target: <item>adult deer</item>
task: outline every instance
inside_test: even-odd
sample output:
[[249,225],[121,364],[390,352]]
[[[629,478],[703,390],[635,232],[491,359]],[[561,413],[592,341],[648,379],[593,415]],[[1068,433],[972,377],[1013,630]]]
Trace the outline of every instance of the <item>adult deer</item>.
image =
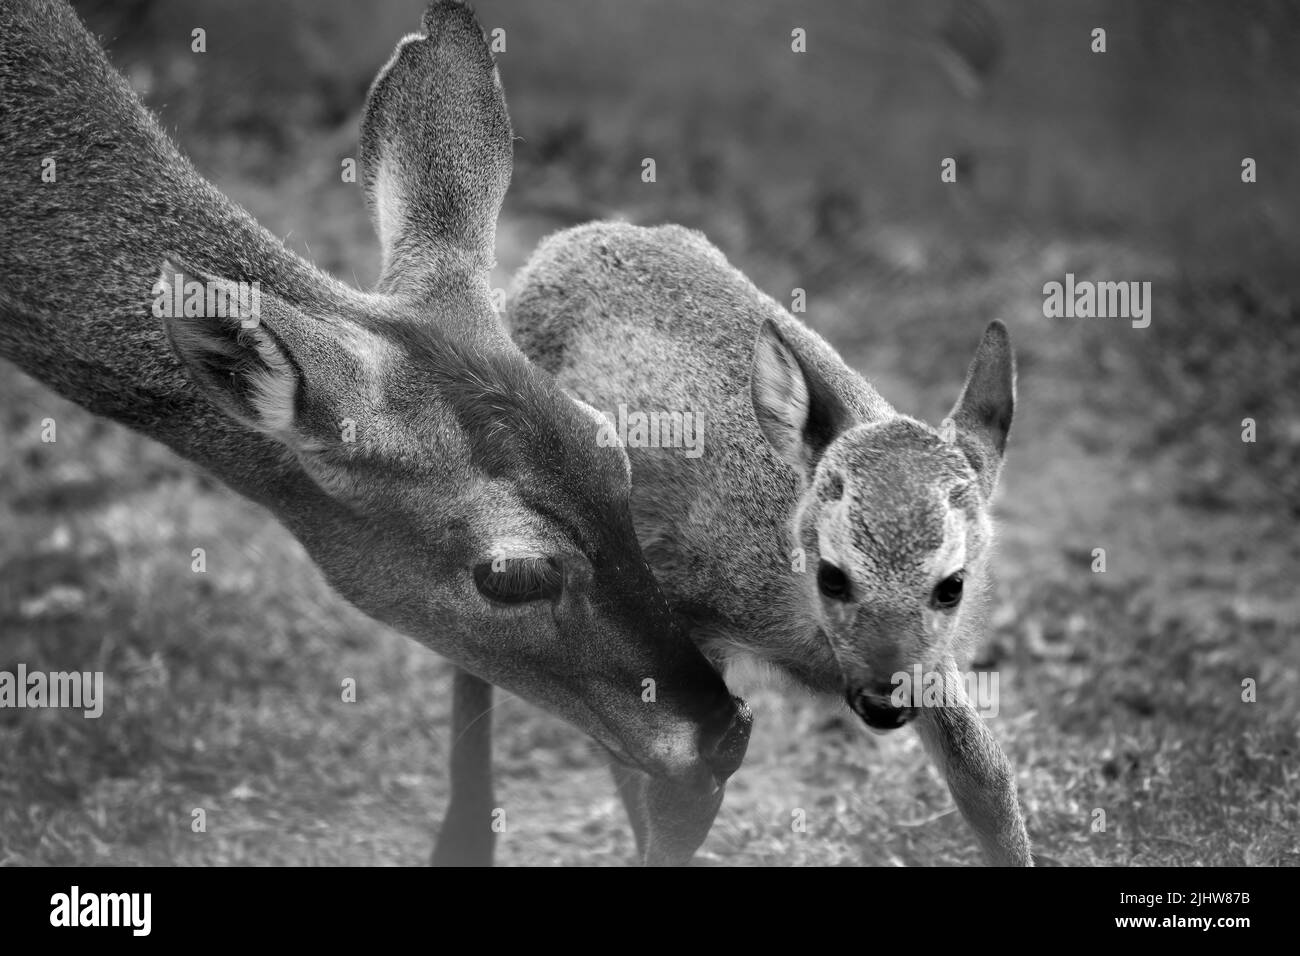
[[[625,764],[653,774],[663,793],[698,792],[710,803],[744,756],[749,714],[675,623],[639,549],[628,509],[629,465],[624,452],[597,444],[597,415],[528,364],[495,319],[488,284],[497,216],[512,172],[511,129],[495,64],[471,11],[448,1],[429,6],[420,33],[405,38],[371,87],[362,132],[364,184],[383,249],[382,275],[374,293],[348,288],[299,258],[199,175],[166,136],[68,6],[57,0],[4,0],[0,13],[0,354],[74,402],[161,441],[278,516],[346,599],[456,663],[452,765],[474,768],[457,774],[434,862],[487,863],[492,858],[491,783],[483,763],[491,682],[570,720]],[[257,314],[225,312],[205,296],[234,282],[260,284]],[[672,861],[673,827],[668,823],[646,852],[648,862]],[[197,306],[168,316],[198,288]],[[643,701],[644,680],[655,680],[654,703]]]
[[[971,362],[965,386],[943,431],[899,413],[822,339],[761,292],[700,234],[673,225],[651,229],[616,223],[595,223],[558,233],[543,242],[516,280],[509,311],[516,338],[527,354],[595,408],[684,413],[705,424],[703,454],[684,455],[659,439],[629,449],[634,474],[633,509],[644,550],[673,608],[718,667],[756,664],[815,692],[842,697],[870,728],[886,732],[914,720],[926,747],[944,772],[951,792],[991,862],[1011,866],[1032,862],[1011,765],[963,688],[958,668],[983,632],[993,529],[990,507],[1014,410],[1015,362],[1005,326],[990,324]],[[664,808],[641,797],[643,781],[619,766],[615,770],[639,839],[655,829]],[[676,806],[671,816],[690,823],[698,841],[707,833],[713,804],[694,801],[697,810]],[[931,693],[902,686],[918,666]]]

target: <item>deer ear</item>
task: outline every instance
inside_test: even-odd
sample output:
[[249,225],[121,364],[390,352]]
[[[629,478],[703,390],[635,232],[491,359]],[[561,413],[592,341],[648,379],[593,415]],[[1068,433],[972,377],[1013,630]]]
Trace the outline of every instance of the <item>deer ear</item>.
[[986,496],[991,493],[997,481],[1015,406],[1016,374],[1014,353],[1006,326],[1001,321],[995,320],[987,326],[971,362],[964,387],[950,415],[957,433],[957,439],[979,476],[980,485]]
[[364,185],[384,253],[380,289],[387,292],[428,278],[451,255],[486,273],[494,261],[496,220],[510,179],[512,163],[512,132],[497,70],[482,30],[472,12],[462,4],[441,0],[430,5],[421,21],[421,32],[404,38],[370,88],[362,129],[361,152]]
[[751,377],[751,399],[759,426],[774,451],[808,479],[826,447],[851,424],[851,414],[830,386],[810,363],[805,361],[788,343],[771,320],[763,321],[756,340]]
[[164,261],[160,277],[153,287],[155,315],[161,318],[173,349],[204,396],[224,413],[252,429],[289,444],[296,444],[297,395],[301,376],[285,345],[272,328],[286,319],[291,307],[274,297],[263,295],[259,282],[244,283],[213,277],[172,261]]

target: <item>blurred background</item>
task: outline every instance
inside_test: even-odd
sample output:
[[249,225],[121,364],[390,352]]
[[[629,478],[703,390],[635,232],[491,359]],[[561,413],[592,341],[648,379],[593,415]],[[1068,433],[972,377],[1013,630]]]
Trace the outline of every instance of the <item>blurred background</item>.
[[[1019,401],[999,507],[1002,540],[993,628],[978,664],[1001,673],[1001,713],[992,725],[1017,766],[1031,836],[1042,853],[1065,864],[1294,864],[1300,862],[1300,599],[1295,588],[1300,510],[1300,224],[1300,7],[1288,2],[954,0],[690,3],[685,0],[483,0],[475,6],[486,30],[500,29],[498,59],[517,137],[514,180],[499,227],[497,284],[504,287],[542,235],[595,217],[696,226],[778,302],[806,290],[808,320],[900,410],[937,423],[950,407],[984,323],[997,316],[1009,323],[1020,361]],[[60,711],[0,711],[0,863],[423,863],[446,798],[447,669],[430,654],[359,615],[328,590],[294,541],[262,513],[155,445],[73,407],[4,365],[0,406],[0,669],[105,669],[109,700],[99,721]],[[359,185],[342,181],[369,83],[400,37],[418,26],[422,2],[82,0],[74,4],[195,165],[303,257],[362,287],[375,280],[380,260]],[[973,839],[913,735],[868,736],[837,706],[772,692],[755,699],[756,736],[701,859],[732,864],[967,864],[978,860]],[[633,841],[600,762],[577,732],[504,694],[496,712],[502,863],[625,863]],[[1153,283],[1152,325],[1043,317],[1043,283],[1078,278]],[[208,549],[208,573],[190,572],[191,548]],[[58,420],[58,443],[40,443],[42,418]],[[358,679],[358,703],[340,701],[343,678]],[[957,182],[940,182],[943,159],[956,159]],[[208,831],[191,832],[195,807],[206,808]],[[202,27],[208,52],[191,52],[191,30]],[[1244,679],[1256,681],[1258,702],[1242,702]],[[1257,182],[1241,181],[1245,157],[1256,161]],[[656,182],[640,178],[645,157],[656,159]],[[1242,442],[1244,418],[1256,421],[1257,441]],[[1094,573],[1094,548],[1106,549],[1106,572]],[[805,30],[806,52],[791,51],[794,29]]]

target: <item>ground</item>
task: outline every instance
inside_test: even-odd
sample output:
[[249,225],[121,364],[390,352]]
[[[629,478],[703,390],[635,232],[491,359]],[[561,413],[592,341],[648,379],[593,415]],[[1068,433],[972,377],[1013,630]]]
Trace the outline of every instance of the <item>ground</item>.
[[[1300,863],[1300,600],[1295,587],[1300,509],[1300,295],[1285,274],[1238,261],[1191,268],[1178,244],[1121,223],[981,216],[978,195],[908,215],[856,199],[854,179],[784,179],[729,145],[665,123],[653,132],[595,131],[527,89],[512,101],[518,129],[516,182],[500,226],[498,281],[503,285],[542,233],[598,213],[651,223],[676,219],[701,228],[764,289],[788,304],[794,286],[809,290],[807,318],[901,410],[937,423],[949,408],[985,321],[999,316],[1009,324],[1020,362],[1019,401],[997,508],[1000,541],[992,628],[978,663],[1000,673],[1000,713],[990,723],[1013,762],[1035,850],[1061,865],[1268,865]],[[295,541],[263,513],[157,445],[91,416],[6,366],[0,371],[0,669],[103,669],[110,701],[97,721],[66,711],[0,711],[0,864],[419,864],[427,861],[446,796],[448,666],[426,651],[359,614],[328,589]],[[871,736],[838,704],[767,690],[750,699],[757,717],[751,747],[699,859],[729,865],[966,865],[980,859],[973,839],[913,733]],[[338,185],[335,143],[354,143],[355,118],[323,114],[273,143],[235,122],[205,129],[173,117],[201,168],[296,249],[348,281],[372,282],[378,258],[358,191]],[[598,756],[580,733],[517,699],[498,694],[495,763],[507,827],[497,846],[500,863],[623,865],[634,855],[630,832]],[[1141,331],[1119,320],[1045,319],[1041,284],[1069,272],[1154,282],[1154,322]],[[639,180],[640,136],[693,172],[652,191]],[[57,422],[57,442],[40,441],[45,418]],[[1242,441],[1244,418],[1257,422],[1257,442]],[[191,570],[195,547],[206,549],[206,572]],[[341,699],[344,679],[356,679],[356,703]]]

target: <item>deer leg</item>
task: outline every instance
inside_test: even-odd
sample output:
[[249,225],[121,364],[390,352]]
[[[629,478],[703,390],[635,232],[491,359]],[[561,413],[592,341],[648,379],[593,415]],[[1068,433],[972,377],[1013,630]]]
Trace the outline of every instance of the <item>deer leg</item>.
[[[944,775],[957,807],[974,831],[986,857],[991,864],[1001,866],[1033,866],[1029,840],[1019,805],[1013,768],[996,740],[963,692],[959,691],[961,702],[959,706],[921,708],[916,723],[924,745]],[[962,688],[955,663],[949,659],[944,665],[944,676],[950,687]]]
[[643,865],[653,867],[687,865],[707,836],[723,800],[725,788],[721,787],[713,794],[706,795],[684,790],[634,769],[612,762],[611,770],[634,832],[638,853]]
[[491,748],[491,727],[492,685],[457,667],[454,672],[451,726],[452,741],[450,764],[450,803],[438,834],[432,861],[434,866],[492,866],[495,840],[492,816],[495,804],[492,781]]
[[617,790],[622,801],[634,834],[638,859],[644,861],[648,826],[647,812],[645,804],[645,783],[648,778],[646,774],[611,760],[610,769]]

